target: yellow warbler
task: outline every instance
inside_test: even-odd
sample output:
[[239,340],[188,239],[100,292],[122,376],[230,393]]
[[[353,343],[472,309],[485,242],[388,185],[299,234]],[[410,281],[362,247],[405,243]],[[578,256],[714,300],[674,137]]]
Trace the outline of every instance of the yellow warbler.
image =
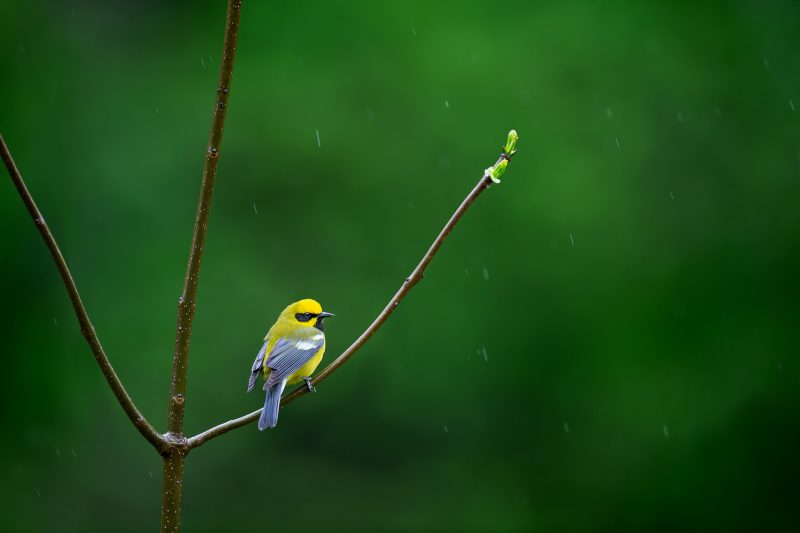
[[334,315],[323,311],[321,305],[313,299],[305,299],[294,303],[285,308],[268,332],[252,366],[247,391],[251,391],[262,371],[265,379],[266,400],[258,424],[259,430],[276,427],[281,396],[286,386],[304,380],[309,390],[315,391],[310,382],[312,374],[320,363],[325,350],[325,336],[323,330],[323,319]]

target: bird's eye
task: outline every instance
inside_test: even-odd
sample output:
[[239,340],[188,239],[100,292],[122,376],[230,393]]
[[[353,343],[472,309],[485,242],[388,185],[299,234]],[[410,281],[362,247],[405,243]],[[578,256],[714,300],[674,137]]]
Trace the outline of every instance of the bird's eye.
[[309,312],[308,312],[304,313],[304,314],[306,318],[306,319],[310,319],[311,317],[311,313]]

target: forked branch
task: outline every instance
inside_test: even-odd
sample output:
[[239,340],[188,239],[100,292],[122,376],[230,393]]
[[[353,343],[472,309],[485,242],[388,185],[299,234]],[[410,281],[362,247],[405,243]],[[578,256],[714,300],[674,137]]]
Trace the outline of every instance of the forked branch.
[[[404,280],[399,289],[372,323],[351,345],[312,380],[314,387],[325,380],[359,350],[377,331],[394,311],[403,299],[423,277],[425,270],[439,250],[443,242],[464,214],[478,197],[483,192],[493,183],[498,183],[516,149],[518,135],[512,130],[500,156],[494,165],[488,168],[475,186],[452,215],[410,276]],[[229,431],[246,425],[258,419],[261,413],[261,409],[211,428],[189,439],[187,444],[191,450]],[[308,393],[309,388],[303,385],[284,397],[281,402],[282,407]]]

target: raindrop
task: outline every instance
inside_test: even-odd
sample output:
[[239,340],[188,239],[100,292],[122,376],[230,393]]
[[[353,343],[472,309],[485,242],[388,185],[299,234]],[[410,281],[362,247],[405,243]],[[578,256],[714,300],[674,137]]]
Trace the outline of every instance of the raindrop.
[[71,454],[73,457],[77,457],[76,451],[73,449],[71,449]]
[[610,107],[607,107],[605,110],[606,115],[608,119],[612,119],[613,117],[613,113]]
[[796,111],[795,110],[795,106],[794,103],[792,99],[789,100],[789,105],[792,112]]
[[55,325],[58,325],[58,323],[55,316],[53,316],[53,320]]
[[770,64],[766,56],[765,58],[764,56],[763,61],[765,66],[768,70],[770,68]]
[[319,147],[321,147],[320,137],[318,128],[316,131],[315,129],[316,134],[316,138],[318,146]]
[[255,214],[257,215],[258,213],[256,206],[255,202],[254,204],[253,202],[253,209]]
[[570,429],[568,424],[569,423],[565,422],[563,424],[563,429],[565,433],[570,433]]
[[201,55],[200,59],[202,68],[205,68],[205,64],[204,59]]
[[674,195],[672,191],[670,191],[669,194],[671,199],[674,200]]
[[155,113],[158,114],[160,113],[159,108],[157,107],[153,108],[155,109]]
[[662,427],[663,433],[665,438],[669,438],[670,434],[669,433],[669,429],[667,425],[665,423]]
[[448,426],[446,425],[443,426],[443,431],[446,433],[450,432],[449,431]]
[[41,495],[40,491],[38,490],[40,489],[35,489],[36,495],[40,497]]
[[574,238],[572,233],[569,233],[572,246],[575,246],[575,243]]
[[484,279],[488,281],[489,280],[489,276],[488,269],[485,267],[483,267],[483,273]]
[[469,276],[467,275],[469,275],[469,271],[468,268],[464,268],[465,275]]
[[445,100],[444,103],[445,107],[448,108],[450,107],[450,104],[448,100]]
[[621,148],[620,142],[618,138],[619,137],[615,137],[615,139],[616,145],[618,149]]
[[483,347],[482,350],[482,355],[485,361],[488,362],[488,355],[487,351],[485,347]]
[[148,471],[148,474],[151,479],[153,476],[152,471]]
[[411,30],[414,37],[418,36],[417,35],[416,29],[413,27],[412,26]]

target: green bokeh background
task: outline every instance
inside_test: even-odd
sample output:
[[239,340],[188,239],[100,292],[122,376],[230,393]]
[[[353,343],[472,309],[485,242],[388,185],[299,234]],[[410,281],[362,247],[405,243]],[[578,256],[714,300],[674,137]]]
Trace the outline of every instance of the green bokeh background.
[[[267,328],[287,302],[312,295],[338,316],[328,322],[328,362],[372,321],[486,166],[493,162],[509,128],[520,131],[520,151],[502,183],[486,192],[458,226],[418,286],[368,345],[313,395],[284,410],[277,430],[261,434],[251,425],[208,443],[188,456],[183,506],[185,531],[322,530],[790,530],[798,524],[800,407],[800,240],[800,8],[796,2],[495,3],[244,3],[240,44],[201,281],[188,384],[186,428],[192,434],[260,407],[262,395],[244,393],[248,369]],[[5,2],[0,4],[0,128],[65,253],[97,330],[121,378],[147,417],[163,431],[178,297],[188,250],[221,50],[225,2]],[[138,435],[115,402],[83,341],[55,268],[8,178],[1,177],[0,198],[3,384],[0,388],[0,531],[145,531],[159,527],[161,460]]]

